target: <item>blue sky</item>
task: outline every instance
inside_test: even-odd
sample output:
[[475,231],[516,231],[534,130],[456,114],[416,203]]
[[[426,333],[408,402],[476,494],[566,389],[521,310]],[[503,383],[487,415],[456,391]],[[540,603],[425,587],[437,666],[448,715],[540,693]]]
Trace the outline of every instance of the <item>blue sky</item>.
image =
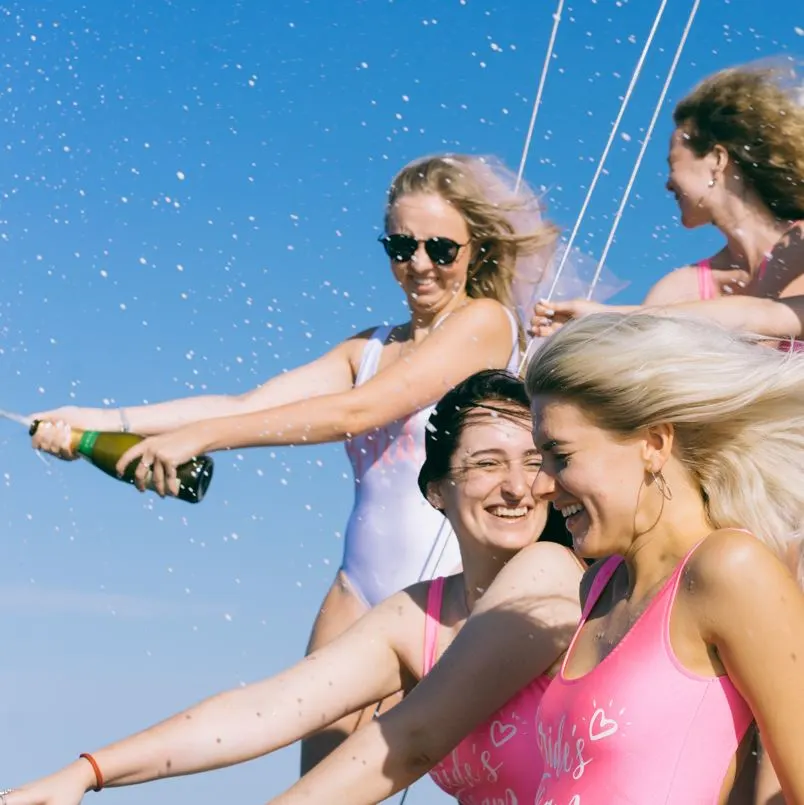
[[[417,155],[446,150],[496,154],[516,168],[552,23],[553,1],[285,0],[239,2],[6,0],[0,7],[2,146],[0,150],[0,359],[4,378],[0,407],[27,411],[64,404],[129,404],[199,392],[238,392],[312,357],[361,327],[404,317],[404,306],[377,243],[384,189],[397,168]],[[217,473],[207,499],[198,507],[137,494],[86,467],[37,458],[18,426],[0,422],[2,521],[0,555],[0,786],[20,783],[221,689],[276,672],[301,656],[316,609],[337,567],[351,495],[351,474],[341,445],[242,452],[217,456]],[[659,2],[577,0],[566,7],[528,165],[530,183],[545,187],[548,212],[562,227],[571,228]],[[705,0],[608,262],[630,285],[620,298],[636,301],[663,272],[716,249],[715,233],[683,231],[663,186],[671,104],[700,77],[720,67],[786,52],[804,53],[804,17],[793,18],[788,4]],[[602,245],[691,3],[674,0],[669,7],[581,233],[580,245],[594,256]],[[208,776],[154,784],[146,794],[153,805],[191,798],[199,805],[264,801],[293,781],[299,751],[293,747],[263,761]],[[407,800],[414,805],[445,801],[425,782]],[[126,789],[103,796],[133,804],[141,792]]]

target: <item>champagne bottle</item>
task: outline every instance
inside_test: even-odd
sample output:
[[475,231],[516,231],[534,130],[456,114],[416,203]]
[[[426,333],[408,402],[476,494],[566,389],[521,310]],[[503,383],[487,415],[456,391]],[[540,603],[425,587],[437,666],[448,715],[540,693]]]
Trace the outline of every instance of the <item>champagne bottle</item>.
[[[146,437],[126,432],[112,432],[84,430],[72,428],[70,447],[73,454],[78,454],[106,474],[118,480],[133,484],[135,471],[140,463],[139,459],[130,463],[124,471],[122,477],[116,472],[116,465],[122,455],[133,446],[142,441]],[[176,471],[179,484],[178,499],[196,504],[202,500],[211,481],[214,465],[212,458],[203,455],[194,458],[178,466]],[[34,435],[40,424],[40,420],[34,420],[29,429],[30,436]],[[153,489],[150,471],[147,488]]]

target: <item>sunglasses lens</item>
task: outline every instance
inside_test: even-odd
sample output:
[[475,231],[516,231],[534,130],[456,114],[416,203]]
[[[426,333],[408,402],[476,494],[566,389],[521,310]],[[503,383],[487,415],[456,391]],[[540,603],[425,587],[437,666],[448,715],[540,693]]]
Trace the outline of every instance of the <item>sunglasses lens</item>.
[[431,238],[425,242],[425,249],[430,259],[437,265],[451,265],[456,259],[461,245],[448,238]]
[[410,261],[417,249],[418,243],[413,237],[400,234],[396,234],[386,236],[380,240],[389,258],[395,262],[401,263]]

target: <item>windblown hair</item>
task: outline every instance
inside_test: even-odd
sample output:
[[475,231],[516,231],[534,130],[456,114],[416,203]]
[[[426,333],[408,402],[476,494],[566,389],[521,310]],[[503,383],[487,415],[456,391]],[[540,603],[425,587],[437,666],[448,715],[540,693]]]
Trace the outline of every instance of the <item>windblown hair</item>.
[[[484,370],[470,376],[449,391],[437,404],[428,421],[425,431],[425,447],[426,457],[418,478],[419,489],[427,499],[429,483],[443,480],[450,475],[451,463],[457,449],[463,431],[471,415],[477,413],[478,408],[496,412],[500,415],[518,419],[530,429],[530,405],[523,381],[514,375],[501,370]],[[551,506],[546,526],[539,540],[571,546],[571,539],[566,529],[563,516]]]
[[690,148],[700,157],[710,153],[717,144],[724,148],[748,185],[776,217],[795,221],[804,217],[804,109],[801,98],[784,86],[785,75],[791,71],[781,68],[750,66],[723,70],[708,77],[677,105],[674,112],[674,121],[677,127],[687,135]]
[[804,511],[804,353],[782,353],[703,320],[644,314],[621,315],[604,313],[591,315],[567,324],[538,350],[527,369],[526,386],[529,396],[546,395],[577,404],[598,425],[611,432],[628,437],[649,426],[666,423],[675,427],[676,455],[697,482],[713,528],[747,528],[770,547],[788,564],[796,556],[800,583],[804,579],[800,548]]
[[512,286],[523,261],[536,258],[546,266],[557,242],[558,232],[556,227],[542,219],[539,199],[524,182],[515,191],[515,177],[495,158],[460,155],[442,155],[422,158],[406,165],[394,179],[389,189],[385,217],[386,231],[391,225],[394,204],[403,196],[414,193],[429,193],[438,195],[456,208],[466,221],[472,242],[472,254],[467,282],[467,294],[474,298],[494,298],[515,313]]

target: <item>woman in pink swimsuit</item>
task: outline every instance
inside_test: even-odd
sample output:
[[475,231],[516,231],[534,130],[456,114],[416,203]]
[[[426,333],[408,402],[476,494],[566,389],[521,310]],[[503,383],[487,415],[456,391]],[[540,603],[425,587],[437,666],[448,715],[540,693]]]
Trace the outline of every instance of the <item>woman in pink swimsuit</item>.
[[749,744],[751,723],[757,723],[788,805],[804,804],[804,683],[804,601],[795,576],[801,572],[801,524],[804,519],[804,356],[765,350],[704,320],[645,315],[597,314],[571,323],[547,341],[528,367],[526,384],[532,403],[535,442],[545,457],[533,494],[548,498],[564,516],[577,554],[597,562],[582,583],[583,618],[559,672],[542,699],[536,723],[544,771],[537,805],[714,805],[724,802]]
[[[648,292],[643,305],[661,306],[714,318],[731,327],[743,326],[763,334],[780,337],[800,334],[800,323],[780,303],[774,311],[769,300],[804,294],[804,106],[785,85],[790,70],[745,67],[725,70],[708,77],[676,107],[668,160],[670,171],[666,187],[677,199],[683,227],[693,229],[712,224],[725,236],[726,244],[715,256],[668,273]],[[606,309],[623,313],[636,307],[603,306],[581,300],[537,304],[532,321],[533,331],[548,336],[559,325],[571,318]]]
[[[502,371],[483,371],[462,382],[439,402],[426,430],[426,458],[418,484],[432,505],[445,514],[458,536],[464,573],[413,585],[375,607],[342,636],[279,676],[216,696],[152,728],[77,760],[57,773],[4,795],[3,805],[76,805],[90,788],[126,785],[229,766],[274,751],[369,703],[417,685],[462,628],[468,635],[469,651],[459,651],[453,660],[494,682],[468,689],[437,670],[431,675],[443,678],[435,698],[420,690],[400,704],[401,714],[393,723],[401,725],[391,762],[402,769],[414,758],[416,774],[394,778],[402,787],[431,768],[434,782],[462,803],[533,801],[539,777],[533,775],[536,740],[534,721],[538,704],[580,617],[577,591],[583,571],[580,562],[560,543],[568,541],[562,518],[530,493],[542,461],[532,442],[528,399],[522,381]],[[507,562],[520,551],[528,555],[528,572],[508,571]],[[497,576],[502,583],[493,594],[484,593]],[[378,790],[365,801],[374,802],[386,794]]]

